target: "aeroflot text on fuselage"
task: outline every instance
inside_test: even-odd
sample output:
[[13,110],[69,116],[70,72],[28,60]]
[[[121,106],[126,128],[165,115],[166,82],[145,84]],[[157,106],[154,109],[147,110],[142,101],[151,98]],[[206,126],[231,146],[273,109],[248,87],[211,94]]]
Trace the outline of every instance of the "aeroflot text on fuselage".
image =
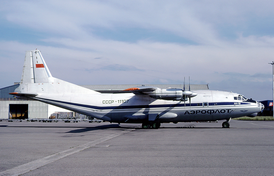
[[232,112],[234,110],[230,109],[219,109],[215,110],[193,110],[187,111],[183,114],[185,115],[200,114],[223,114],[227,113],[228,114]]

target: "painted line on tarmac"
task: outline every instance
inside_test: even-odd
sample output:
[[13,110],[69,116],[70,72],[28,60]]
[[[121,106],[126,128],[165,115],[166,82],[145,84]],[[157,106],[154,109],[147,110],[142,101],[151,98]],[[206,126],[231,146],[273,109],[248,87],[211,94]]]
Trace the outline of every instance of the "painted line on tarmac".
[[30,162],[7,170],[0,173],[1,176],[12,176],[24,174],[28,172],[32,171],[38,168],[46,165],[61,159],[63,158],[79,152],[94,146],[101,143],[117,137],[121,135],[132,131],[136,129],[128,129],[118,133],[109,135],[105,137],[92,141],[82,145],[77,146],[67,150],[62,151],[52,155],[36,160]]

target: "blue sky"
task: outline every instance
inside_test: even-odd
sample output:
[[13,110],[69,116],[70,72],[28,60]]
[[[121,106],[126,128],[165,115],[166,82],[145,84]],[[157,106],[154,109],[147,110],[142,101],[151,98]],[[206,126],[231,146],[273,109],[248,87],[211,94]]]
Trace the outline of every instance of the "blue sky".
[[0,13],[0,87],[8,86],[20,80],[26,50],[40,49],[53,76],[71,82],[82,85],[105,84],[182,84],[185,78],[191,77],[191,82],[195,84],[209,84],[210,89],[230,91],[240,93],[258,100],[272,99],[272,74],[271,67],[268,63],[272,62],[274,54],[274,1],[266,0],[232,0],[228,1],[208,0],[173,0],[169,1],[159,0],[146,1],[142,0],[134,1],[123,0],[111,1],[106,0],[52,1],[13,0],[1,2]]

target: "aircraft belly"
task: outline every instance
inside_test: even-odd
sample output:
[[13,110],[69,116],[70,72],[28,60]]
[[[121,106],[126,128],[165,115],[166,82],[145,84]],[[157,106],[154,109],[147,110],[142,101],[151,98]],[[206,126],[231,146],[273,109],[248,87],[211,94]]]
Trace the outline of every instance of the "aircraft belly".
[[219,107],[214,106],[214,107],[203,108],[185,107],[163,108],[149,108],[151,109],[143,108],[139,109],[129,108],[114,110],[116,109],[106,111],[102,111],[102,117],[105,116],[109,117],[113,122],[140,122],[149,120],[149,114],[158,114],[157,119],[161,122],[177,122],[200,121],[212,121],[238,117],[243,116],[249,115],[255,112],[258,112],[258,108],[254,107],[246,106],[217,106]]
[[198,121],[207,121],[225,119],[229,118],[233,115],[231,113],[233,112],[232,108],[221,108],[219,107],[214,109],[196,108],[182,107],[178,107],[170,109],[166,108],[151,108],[149,111],[145,109],[125,109],[113,110],[106,113],[105,115],[111,118],[111,121],[120,122],[142,121],[146,121],[149,120],[149,114],[158,114],[158,118],[157,119],[161,122],[177,122]]

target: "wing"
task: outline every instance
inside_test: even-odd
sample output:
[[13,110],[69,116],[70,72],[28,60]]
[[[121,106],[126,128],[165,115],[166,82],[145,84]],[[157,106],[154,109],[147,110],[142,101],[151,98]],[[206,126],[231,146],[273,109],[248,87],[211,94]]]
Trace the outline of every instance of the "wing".
[[146,94],[157,90],[158,89],[160,88],[150,87],[143,86],[141,87],[134,87],[126,89],[123,91],[130,92],[137,94]]
[[192,92],[190,91],[186,91],[181,89],[175,88],[164,89],[153,87],[149,87],[144,86],[140,87],[134,87],[123,90],[126,92],[131,92],[135,94],[140,94],[147,95],[153,98],[158,99],[172,100],[183,101],[181,100],[185,101],[188,99],[186,98],[191,98],[197,96],[197,93]]

